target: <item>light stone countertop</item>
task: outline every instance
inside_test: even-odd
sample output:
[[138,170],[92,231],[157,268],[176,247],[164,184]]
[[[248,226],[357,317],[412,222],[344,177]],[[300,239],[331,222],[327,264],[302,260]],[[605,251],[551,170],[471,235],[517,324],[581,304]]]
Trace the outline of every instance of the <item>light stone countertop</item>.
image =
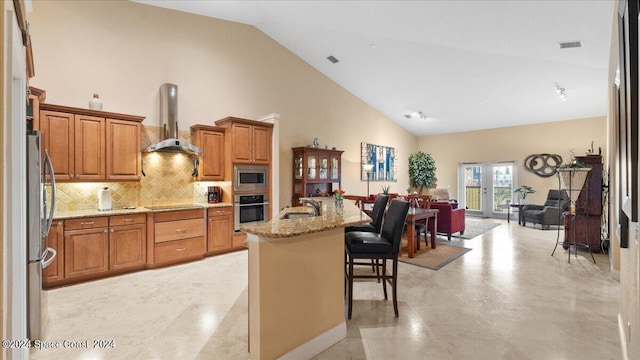
[[249,224],[240,226],[240,230],[252,234],[268,238],[285,238],[325,231],[333,229],[361,224],[370,223],[372,219],[351,202],[347,200],[344,201],[343,209],[339,210],[335,208],[335,203],[333,197],[318,197],[310,199],[318,200],[322,202],[322,211],[320,216],[314,217],[306,217],[294,219],[280,219],[285,215],[291,213],[313,213],[313,208],[309,206],[304,206],[285,208],[269,222]]
[[106,216],[123,215],[143,213],[154,212],[159,212],[180,210],[195,209],[202,208],[202,209],[222,207],[232,207],[232,203],[215,203],[211,204],[207,203],[195,203],[191,204],[183,204],[185,208],[180,208],[180,204],[175,207],[170,209],[152,210],[142,206],[137,207],[133,209],[117,209],[102,211],[95,209],[76,210],[66,211],[54,211],[54,220],[59,220],[77,218]]

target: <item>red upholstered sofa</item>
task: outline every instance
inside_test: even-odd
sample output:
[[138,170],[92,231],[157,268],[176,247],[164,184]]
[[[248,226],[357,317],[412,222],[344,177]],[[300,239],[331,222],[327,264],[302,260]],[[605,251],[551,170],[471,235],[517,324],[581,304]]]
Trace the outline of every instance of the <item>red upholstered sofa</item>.
[[[454,209],[454,204],[446,202],[431,202],[430,208],[439,210],[437,217],[437,233],[446,233],[448,240],[451,240],[451,235],[459,231],[461,235],[464,234],[465,228],[465,208]],[[433,222],[433,217],[428,220]]]

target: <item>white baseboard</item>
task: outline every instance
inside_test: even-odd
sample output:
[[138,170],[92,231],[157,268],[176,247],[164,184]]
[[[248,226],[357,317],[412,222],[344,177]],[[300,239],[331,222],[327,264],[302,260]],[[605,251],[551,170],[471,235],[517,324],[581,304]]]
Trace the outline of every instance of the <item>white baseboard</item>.
[[346,337],[346,322],[342,322],[342,323],[320,335],[301,345],[279,358],[285,360],[309,359],[319,354],[320,353]]
[[618,316],[618,325],[619,339],[621,348],[622,358],[624,360],[629,360],[628,354],[627,351],[627,336],[625,330],[626,327],[621,313],[619,313]]

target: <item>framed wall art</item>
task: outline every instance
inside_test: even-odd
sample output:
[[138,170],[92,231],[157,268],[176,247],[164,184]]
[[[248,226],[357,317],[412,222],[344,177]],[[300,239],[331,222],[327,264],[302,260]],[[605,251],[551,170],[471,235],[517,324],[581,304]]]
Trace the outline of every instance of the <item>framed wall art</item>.
[[[397,181],[397,171],[398,165],[397,160],[398,156],[396,148],[366,143],[362,142],[361,145],[361,165],[371,164],[374,166],[369,173],[369,181]],[[367,179],[367,174],[362,165],[361,167],[361,180],[366,181]]]

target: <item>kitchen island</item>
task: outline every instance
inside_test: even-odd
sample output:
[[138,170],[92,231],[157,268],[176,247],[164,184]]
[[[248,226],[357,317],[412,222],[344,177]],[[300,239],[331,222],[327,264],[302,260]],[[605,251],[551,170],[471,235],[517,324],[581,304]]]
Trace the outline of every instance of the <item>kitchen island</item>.
[[344,302],[344,227],[371,222],[371,218],[347,200],[341,209],[335,209],[333,198],[312,198],[321,202],[321,214],[317,216],[304,216],[315,209],[307,206],[286,208],[269,222],[241,226],[241,230],[248,234],[249,256],[249,342],[251,359],[289,358],[294,359],[311,358],[346,337],[346,328]]

